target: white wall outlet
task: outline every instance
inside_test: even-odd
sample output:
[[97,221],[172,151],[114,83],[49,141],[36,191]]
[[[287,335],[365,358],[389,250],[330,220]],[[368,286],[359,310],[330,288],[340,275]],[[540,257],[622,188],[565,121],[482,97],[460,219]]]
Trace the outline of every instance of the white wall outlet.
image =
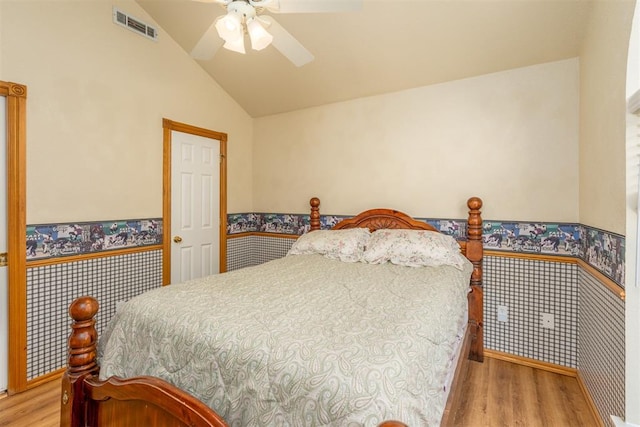
[[497,320],[500,322],[507,322],[508,320],[508,308],[509,307],[501,305],[497,307]]
[[555,322],[554,315],[550,313],[542,313],[541,322],[542,328],[553,329],[555,328]]

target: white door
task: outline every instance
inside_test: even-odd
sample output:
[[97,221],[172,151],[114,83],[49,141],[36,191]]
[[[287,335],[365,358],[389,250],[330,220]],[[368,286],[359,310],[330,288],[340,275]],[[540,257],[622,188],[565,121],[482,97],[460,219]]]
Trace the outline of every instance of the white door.
[[182,132],[172,131],[171,138],[171,174],[172,178],[171,189],[171,283],[177,283],[212,274],[219,273],[220,181],[220,141]]
[[[7,161],[7,144],[6,137],[7,133],[6,122],[7,115],[6,106],[6,97],[0,95],[0,187],[3,191],[0,191],[0,253],[7,253],[7,171],[6,167]],[[8,380],[8,294],[7,266],[0,266],[0,392],[7,390]]]

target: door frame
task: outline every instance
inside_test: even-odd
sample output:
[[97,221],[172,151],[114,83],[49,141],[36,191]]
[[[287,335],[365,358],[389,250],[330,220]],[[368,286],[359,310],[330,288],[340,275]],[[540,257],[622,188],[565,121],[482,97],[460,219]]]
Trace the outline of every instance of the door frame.
[[227,166],[226,162],[227,152],[227,134],[193,126],[163,118],[163,267],[162,276],[163,285],[169,284],[171,280],[171,203],[172,199],[171,188],[171,167],[172,131],[195,135],[220,141],[220,159],[219,178],[220,188],[219,213],[220,217],[219,242],[219,266],[220,272],[226,272],[227,242],[226,230],[227,226]]
[[27,318],[26,295],[26,135],[26,109],[27,87],[16,83],[0,81],[0,96],[6,97],[7,145],[7,211],[8,287],[9,318],[8,343],[8,393],[11,394],[26,390],[29,385],[27,381]]

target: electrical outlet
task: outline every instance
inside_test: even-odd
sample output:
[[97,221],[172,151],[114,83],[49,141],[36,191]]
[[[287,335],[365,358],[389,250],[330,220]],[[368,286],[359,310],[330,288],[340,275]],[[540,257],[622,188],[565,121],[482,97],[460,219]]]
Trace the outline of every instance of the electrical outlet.
[[555,322],[554,315],[550,313],[542,313],[541,324],[542,328],[553,329],[555,328]]
[[508,307],[506,306],[498,306],[497,309],[497,320],[500,322],[507,322],[508,320]]

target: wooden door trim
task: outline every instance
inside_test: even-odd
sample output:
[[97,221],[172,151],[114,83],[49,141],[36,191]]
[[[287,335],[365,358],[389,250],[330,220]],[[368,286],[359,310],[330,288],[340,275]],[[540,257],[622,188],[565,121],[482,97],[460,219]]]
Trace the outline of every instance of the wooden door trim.
[[172,142],[171,133],[173,131],[195,135],[220,141],[220,168],[219,172],[220,190],[219,210],[220,218],[219,243],[219,266],[220,272],[226,271],[227,246],[226,239],[227,217],[227,169],[226,165],[227,151],[227,134],[193,126],[163,118],[163,125],[163,272],[163,285],[169,284],[171,280],[171,146]]
[[8,285],[9,322],[8,359],[8,392],[11,394],[26,390],[28,386],[27,377],[27,325],[26,286],[26,142],[26,109],[27,87],[16,83],[0,81],[0,96],[6,97],[7,145],[7,211]]

